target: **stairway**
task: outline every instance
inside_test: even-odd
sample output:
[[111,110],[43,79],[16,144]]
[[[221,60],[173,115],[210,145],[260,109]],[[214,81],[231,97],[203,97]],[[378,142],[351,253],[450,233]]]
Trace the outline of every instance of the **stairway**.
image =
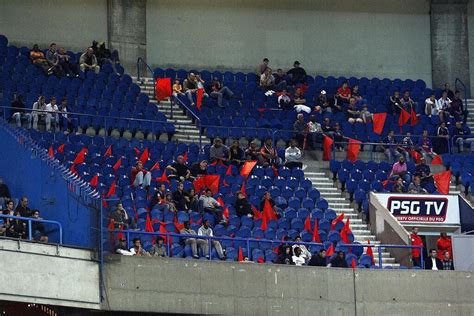
[[[467,110],[468,110],[470,114],[474,113],[474,99],[467,99]],[[470,131],[474,132],[474,116],[470,115],[468,115],[467,122],[467,126],[472,130]]]
[[[150,102],[156,104],[158,110],[166,115],[168,119],[168,121],[174,124],[176,128],[176,133],[173,138],[174,141],[185,143],[199,143],[199,130],[191,118],[186,115],[180,107],[176,105],[172,105],[170,101],[166,100],[162,100],[159,104],[154,95],[154,85],[153,78],[147,78],[143,77],[137,82],[137,77],[132,77],[133,81],[139,85],[142,92],[148,95]],[[201,139],[203,145],[208,144],[211,142],[204,134]]]
[[[313,162],[312,166],[308,166],[305,172],[305,176],[313,182],[313,187],[319,190],[322,197],[326,199],[329,205],[329,208],[334,209],[338,215],[344,213],[346,218],[350,218],[350,226],[356,241],[366,245],[368,240],[374,245],[380,244],[380,242],[376,240],[376,237],[370,233],[367,224],[360,219],[357,212],[352,206],[348,198],[341,194],[340,190],[330,177],[328,169],[321,169],[316,167]],[[383,267],[390,266],[395,267],[399,267],[399,264],[395,262],[395,259],[390,256],[389,252],[383,250],[382,255],[382,263]],[[377,266],[379,261],[377,249],[373,249],[376,264]]]

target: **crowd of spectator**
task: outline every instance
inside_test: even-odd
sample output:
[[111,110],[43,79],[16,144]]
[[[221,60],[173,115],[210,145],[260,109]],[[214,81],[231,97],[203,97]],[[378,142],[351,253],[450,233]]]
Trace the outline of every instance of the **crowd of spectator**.
[[[452,244],[451,239],[445,232],[441,232],[439,237],[436,243],[436,249],[434,248],[430,249],[428,256],[425,256],[425,260],[424,267],[427,270],[454,270],[454,265],[452,257]],[[418,235],[419,227],[413,227],[410,237],[412,245],[424,247],[425,246],[422,238]],[[422,267],[421,262],[421,252],[426,250],[425,249],[413,248],[411,252],[412,252],[412,259],[413,265],[418,267]]]

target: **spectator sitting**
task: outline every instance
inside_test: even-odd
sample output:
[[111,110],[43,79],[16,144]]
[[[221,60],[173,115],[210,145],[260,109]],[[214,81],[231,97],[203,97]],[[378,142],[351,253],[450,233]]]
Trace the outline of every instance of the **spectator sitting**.
[[253,213],[252,208],[250,204],[243,193],[241,191],[237,191],[239,192],[236,192],[236,198],[234,206],[237,216],[240,217],[244,216],[253,217]]
[[[14,219],[10,219],[9,224],[9,226],[6,232],[6,236],[12,238],[24,239],[26,238],[27,230],[27,225],[24,220]],[[17,208],[13,215],[17,217],[21,216],[20,210],[19,212]]]
[[391,163],[397,159],[399,158],[400,154],[397,149],[398,147],[395,138],[393,129],[392,131],[391,129],[383,141],[383,145],[384,153],[386,157],[388,162]]
[[290,141],[290,145],[285,151],[285,166],[290,169],[297,168],[302,168],[304,164],[300,161],[301,159],[301,150],[295,145],[297,145],[297,141],[293,139]]
[[61,67],[62,73],[65,73],[67,77],[69,77],[78,76],[77,72],[77,68],[70,62],[70,57],[66,52],[64,48],[65,47],[60,47],[57,53],[57,55],[59,59],[59,66]]
[[171,193],[167,193],[165,196],[165,201],[164,203],[168,205],[168,207],[169,211],[173,212],[177,212],[176,206],[175,205],[173,201],[173,197]]
[[451,258],[450,253],[449,251],[444,251],[443,254],[441,262],[442,262],[443,270],[454,270],[454,266],[453,261]]
[[426,156],[434,157],[436,154],[433,152],[432,147],[431,141],[428,135],[428,131],[426,130],[424,130],[421,138],[419,138],[418,146],[420,147],[420,151],[424,158],[425,157],[426,159]]
[[402,140],[400,144],[401,145],[397,147],[397,151],[401,154],[404,155],[406,161],[409,162],[410,160],[410,155],[411,153],[414,149],[414,144],[411,138],[411,133],[409,132],[407,132],[405,137]]
[[321,126],[322,132],[330,137],[333,137],[334,129],[334,128],[331,124],[330,118],[329,117],[325,117]]
[[[204,82],[197,76],[194,73],[190,72],[188,76],[184,81],[183,84],[183,88],[184,92],[188,99],[192,107],[193,106],[195,105],[193,98],[193,94],[196,94],[197,90],[201,87]],[[203,97],[208,97],[207,93],[203,93]]]
[[264,195],[261,201],[260,206],[260,210],[263,214],[266,201],[269,203],[274,213],[277,217],[279,217],[279,213],[278,215],[276,205],[275,203],[271,196],[271,193],[267,191]]
[[362,106],[362,110],[360,111],[360,115],[362,119],[363,122],[366,123],[372,122],[373,114],[368,110],[368,106],[369,105],[365,104]]
[[257,147],[257,145],[255,141],[252,141],[249,143],[249,147],[245,150],[245,158],[248,160],[258,161],[259,165],[263,163],[262,158],[260,154],[260,150]]
[[290,69],[287,73],[287,75],[289,75],[291,79],[291,85],[296,86],[294,85],[301,84],[305,84],[306,82],[306,76],[307,76],[306,72],[304,68],[300,67],[300,63],[299,61],[295,61],[292,69]]
[[[44,224],[40,222],[34,221],[33,220],[31,224],[32,236],[35,241],[38,241],[46,243],[48,242],[48,236],[46,235],[45,228]],[[40,216],[40,212],[38,210],[34,210],[33,212],[32,210],[32,218],[38,219],[39,220],[43,220]]]
[[191,177],[196,178],[201,175],[207,175],[208,173],[208,169],[207,171],[208,165],[208,164],[207,160],[203,160],[198,163],[195,163],[190,169]]
[[441,98],[437,100],[436,106],[439,117],[441,122],[445,122],[446,115],[449,115],[449,110],[448,112],[451,102],[452,101],[448,98],[447,93],[448,92],[444,91],[443,90]]
[[297,120],[294,122],[293,126],[295,134],[295,137],[298,143],[298,147],[302,148],[304,147],[305,139],[307,135],[308,130],[308,126],[306,122],[305,121],[304,115],[300,113],[300,114],[297,115]]
[[294,254],[292,257],[292,259],[293,263],[297,266],[302,266],[305,264],[305,260],[301,255],[302,252],[300,248],[299,247],[295,247],[293,250]]
[[156,257],[167,257],[167,253],[166,248],[164,244],[164,239],[160,236],[158,236],[156,240],[156,242],[152,247],[151,252],[151,256]]
[[155,193],[152,198],[150,206],[151,209],[155,209],[164,211],[168,211],[169,210],[169,206],[166,202],[166,188],[165,184],[161,183],[158,187],[157,191]]
[[234,165],[239,166],[243,164],[245,159],[245,155],[244,151],[240,148],[240,145],[239,140],[234,140],[229,150],[230,154],[230,163]]
[[217,138],[214,139],[214,144],[211,146],[210,151],[210,159],[211,163],[220,163],[225,164],[229,161],[230,155],[228,147],[224,145],[221,139],[217,137]]
[[449,131],[447,127],[445,122],[441,122],[437,130],[437,135],[438,137],[434,139],[433,145],[434,149],[438,154],[442,154],[447,153],[449,145]]
[[25,196],[20,199],[20,203],[17,205],[16,210],[19,213],[21,217],[31,217],[32,213],[28,205],[29,202],[27,197]]
[[188,211],[188,204],[190,201],[189,197],[187,192],[184,191],[184,184],[181,182],[179,182],[176,191],[174,191],[172,195],[175,206],[178,211]]
[[413,182],[411,183],[410,184],[408,188],[408,193],[417,194],[426,194],[428,193],[426,189],[424,189],[421,185],[421,180],[419,176],[414,176],[413,178]]
[[453,130],[453,141],[457,146],[459,154],[460,153],[464,151],[464,145],[465,143],[469,145],[471,154],[474,150],[474,138],[463,138],[466,136],[470,135],[470,131],[468,128],[464,128],[461,121],[457,121],[455,124],[455,128]]
[[442,90],[442,92],[446,92],[447,96],[449,99],[453,99],[454,98],[454,94],[452,90],[450,88],[450,84],[446,82],[444,86],[444,90]]
[[204,194],[201,195],[199,199],[199,203],[201,212],[204,212],[209,213],[213,215],[217,222],[222,223],[224,222],[223,217],[222,211],[222,207],[219,204],[212,196],[212,192],[209,188],[205,190]]
[[45,113],[43,112],[37,112],[34,110],[39,110],[44,111],[46,106],[45,100],[45,96],[39,96],[38,100],[34,103],[33,103],[31,115],[29,119],[30,120],[29,124],[31,126],[29,127],[37,130],[38,128],[38,123],[39,119],[44,119],[45,117]]
[[311,108],[306,105],[306,100],[302,92],[301,88],[297,88],[293,97],[294,107],[297,113],[304,111],[303,112],[309,113],[311,112]]
[[282,90],[281,94],[278,98],[278,103],[280,108],[284,110],[289,110],[293,108],[293,103],[292,99],[288,96],[287,91],[285,88],[284,90]]
[[317,254],[312,256],[308,263],[308,266],[316,266],[325,267],[327,266],[326,255],[326,250],[323,248],[319,250],[319,251]]
[[355,99],[351,97],[349,100],[349,103],[346,111],[346,115],[350,124],[358,123],[362,123],[363,121],[363,119],[361,117],[361,112],[357,110],[356,104],[356,100]]
[[390,179],[395,180],[398,178],[402,178],[405,182],[409,183],[411,180],[411,178],[407,170],[407,165],[405,162],[405,158],[402,156],[400,156],[398,162],[394,162],[391,172],[389,176]]
[[4,182],[2,178],[0,178],[0,207],[3,207],[5,203],[11,200],[11,196],[10,191],[8,187]]
[[348,104],[350,101],[351,95],[351,91],[349,87],[348,86],[348,82],[346,81],[344,81],[341,87],[339,87],[336,93],[336,99],[337,103],[339,106],[343,106],[344,104]]
[[150,185],[151,181],[151,173],[143,167],[143,163],[141,161],[137,161],[135,167],[132,167],[131,172],[131,182],[134,187],[143,187],[148,189]]
[[334,126],[333,138],[335,143],[335,146],[336,150],[340,151],[344,150],[343,149],[344,136],[340,128],[339,122],[338,124],[337,122]]
[[410,92],[407,90],[405,90],[404,93],[403,97],[400,99],[401,105],[401,107],[410,113],[412,108],[416,113],[416,103],[412,100],[410,96]]
[[128,230],[129,228],[130,220],[126,211],[123,207],[123,203],[119,202],[116,207],[115,210],[111,211],[109,215],[109,219],[113,224],[115,229]]
[[79,61],[80,69],[82,72],[86,72],[87,70],[91,70],[98,74],[100,70],[100,66],[98,64],[97,59],[94,53],[93,47],[89,47],[80,57]]
[[275,88],[276,91],[281,91],[287,88],[287,83],[285,79],[284,78],[284,74],[282,69],[280,67],[278,70],[277,68],[277,73],[272,75],[274,76]]
[[265,72],[260,75],[260,85],[264,91],[274,90],[275,88],[275,79],[273,75],[272,74],[272,69],[268,67],[267,67],[265,71]]
[[363,99],[359,92],[359,84],[358,86],[357,84],[353,86],[351,90],[351,97],[355,98],[357,103],[358,102],[359,102],[363,100]]
[[443,265],[441,261],[437,256],[437,251],[434,249],[430,249],[430,255],[427,259],[425,263],[425,269],[428,270],[443,270]]
[[189,200],[187,203],[187,206],[189,210],[198,210],[199,208],[199,198],[196,193],[194,188],[190,188],[188,192],[187,191]]
[[290,246],[285,246],[283,250],[280,255],[276,258],[275,262],[276,264],[280,264],[293,265],[294,263],[293,261],[292,250]]
[[[13,219],[10,218],[0,219],[2,222],[2,224],[0,228],[0,233],[3,237],[3,235],[7,235],[11,224],[12,221],[13,223]],[[15,216],[14,203],[12,200],[8,200],[6,203],[6,209],[2,211],[2,215],[6,215]]]
[[403,193],[405,192],[405,188],[403,183],[403,179],[401,177],[397,177],[399,178],[396,178],[395,183],[392,188],[391,191],[393,193]]
[[268,63],[269,65],[269,60],[268,58],[264,58],[262,62],[263,63],[259,65],[257,71],[257,75],[259,76],[265,73],[265,71],[269,68]]
[[56,99],[54,96],[50,98],[50,103],[46,104],[44,109],[47,111],[45,115],[46,131],[50,131],[51,129],[51,125],[53,124],[57,130],[58,127],[59,129],[59,122],[58,109],[56,101]]
[[419,164],[415,167],[415,170],[414,175],[420,177],[421,183],[423,186],[427,183],[429,182],[433,182],[432,174],[431,173],[430,168],[426,163],[426,158],[422,157]]
[[72,120],[68,118],[67,101],[68,103],[67,98],[62,98],[60,107],[58,111],[59,115],[59,126],[61,130],[70,131],[74,130],[73,129],[73,125]]
[[466,116],[467,114],[465,113],[462,99],[460,97],[460,91],[456,90],[455,93],[453,100],[452,98],[450,104],[448,108],[449,115],[455,118],[456,121],[461,120],[461,116],[467,117]]
[[180,81],[179,79],[175,79],[172,88],[172,95],[176,98],[180,97],[178,96],[183,96],[185,95],[183,91],[183,87],[180,83]]
[[330,263],[330,267],[343,268],[347,268],[348,266],[345,257],[345,253],[342,251],[338,251],[336,257],[331,260]]
[[18,128],[22,126],[22,120],[25,121],[30,121],[30,113],[26,113],[25,110],[25,105],[23,102],[23,98],[21,95],[17,95],[15,99],[11,104],[12,111],[13,113],[12,118],[16,123]]
[[234,97],[234,93],[226,86],[222,86],[222,84],[217,80],[219,79],[215,78],[211,86],[211,90],[210,95],[212,98],[217,99],[217,103],[218,107],[223,108],[224,108],[223,103],[223,98],[226,97],[230,99]]
[[300,236],[298,235],[297,235],[294,240],[294,241],[299,244],[294,244],[292,247],[294,253],[295,252],[295,248],[299,248],[301,252],[301,259],[302,257],[305,261],[305,263],[309,261],[310,260],[312,256],[310,251],[307,249],[305,245],[300,244],[302,240]]
[[47,61],[43,52],[39,49],[38,44],[34,44],[33,48],[30,52],[30,59],[33,65],[37,66],[37,67],[43,69],[44,73],[48,73],[49,65],[48,61]]
[[[211,227],[210,226],[209,220],[203,220],[203,225],[199,228],[198,232],[198,236],[204,236],[213,237],[213,231]],[[221,260],[225,260],[226,258],[223,252],[220,242],[217,240],[211,240],[211,242],[212,246],[216,249],[218,256]],[[203,248],[204,248],[203,251],[207,259],[211,258],[210,257],[210,253],[209,244],[207,240],[206,241],[206,242],[202,244]]]
[[126,256],[133,256],[133,253],[129,251],[127,247],[127,243],[126,239],[122,238],[119,241],[118,245],[115,248],[115,253],[117,253]]
[[323,130],[322,129],[321,124],[318,123],[315,115],[311,115],[310,118],[309,122],[307,123],[308,135],[309,140],[312,148],[315,149],[317,148],[317,143],[322,143],[324,138]]
[[[194,237],[185,237],[184,240],[185,245],[190,245],[192,251],[192,255],[194,259],[199,259],[198,249],[198,245],[205,253],[204,249],[207,244],[207,240],[202,239],[198,239]],[[189,222],[185,221],[183,229],[181,229],[180,234],[187,235],[196,235],[197,237],[197,233],[194,230],[190,228]]]
[[444,254],[444,253],[446,250],[449,254],[451,258],[452,254],[452,241],[450,237],[448,237],[446,232],[441,232],[440,235],[439,239],[437,241],[436,246],[437,244],[438,257],[442,258]]
[[389,98],[390,106],[390,113],[397,116],[400,115],[401,110],[402,108],[400,96],[400,92],[397,90],[398,91],[394,91],[394,95]]
[[151,257],[151,254],[144,249],[143,248],[141,244],[141,240],[138,238],[134,238],[133,241],[133,247],[130,249],[130,253],[134,256],[140,256]]
[[57,51],[56,44],[51,42],[49,50],[46,53],[46,58],[50,67],[48,70],[48,75],[53,73],[58,76],[62,76],[63,73],[61,67],[59,63],[59,58],[57,54]]
[[425,100],[425,114],[429,117],[431,117],[433,115],[438,115],[437,100],[436,100],[434,92]]
[[95,52],[99,65],[101,66],[104,64],[109,64],[112,66],[113,70],[116,74],[120,75],[117,71],[115,65],[120,63],[119,59],[118,61],[118,54],[116,58],[114,58],[114,57],[110,51],[110,50],[106,48],[105,43],[106,42],[101,42],[98,48]]
[[170,179],[175,179],[179,181],[183,181],[189,179],[191,175],[191,173],[188,167],[185,162],[183,155],[179,155],[176,160],[176,161],[166,167],[166,170],[168,170],[172,173],[168,175],[169,180]]
[[331,105],[329,101],[328,100],[327,95],[325,90],[321,90],[320,94],[319,95],[316,99],[315,105],[315,109],[313,109],[317,112],[326,113],[332,113]]
[[262,158],[264,167],[265,166],[267,166],[271,165],[275,167],[279,167],[281,164],[281,160],[277,153],[276,149],[273,146],[273,142],[271,138],[266,138],[265,142],[260,151],[260,154]]

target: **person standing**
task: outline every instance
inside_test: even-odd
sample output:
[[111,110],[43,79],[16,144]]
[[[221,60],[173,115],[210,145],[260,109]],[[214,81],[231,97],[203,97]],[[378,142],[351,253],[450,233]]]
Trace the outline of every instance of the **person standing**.
[[449,238],[445,232],[441,232],[440,235],[439,239],[437,240],[437,244],[438,258],[442,258],[444,256],[444,252],[447,251],[449,252],[450,257],[452,257],[452,242],[450,236]]
[[[412,246],[419,246],[424,247],[424,245],[422,240],[418,233],[419,230],[418,227],[413,227],[412,232],[410,236]],[[421,251],[423,251],[423,249],[417,248],[412,248],[412,258],[413,266],[417,266],[421,268]]]

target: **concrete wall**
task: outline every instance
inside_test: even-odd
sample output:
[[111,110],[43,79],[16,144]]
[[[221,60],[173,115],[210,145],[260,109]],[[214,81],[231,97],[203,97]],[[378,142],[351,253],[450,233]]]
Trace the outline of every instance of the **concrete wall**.
[[235,263],[111,256],[105,265],[105,286],[107,300],[103,304],[103,309],[147,312],[242,315],[356,315],[372,315],[387,314],[394,315],[469,315],[474,308],[474,280],[471,273],[409,270],[361,270],[301,267],[274,265],[242,264]]
[[73,0],[24,0],[20,1],[0,1],[0,34],[5,34],[12,43],[23,45],[30,45],[37,42],[42,48],[54,41],[59,45],[75,51],[81,51],[91,44],[94,39],[101,41],[107,41],[107,0],[85,0],[81,1]]
[[99,267],[98,263],[91,261],[91,251],[56,246],[1,239],[0,244],[0,262],[2,262],[2,273],[0,273],[0,300],[4,300],[33,303],[96,309],[100,308],[99,279]]
[[147,60],[156,66],[208,67],[226,69],[230,68],[252,70],[258,65],[263,57],[269,57],[272,67],[288,69],[296,59],[312,74],[402,78],[422,78],[431,86],[431,60],[429,2],[406,0],[370,0],[356,1],[342,0],[300,1],[282,0],[276,1],[266,0],[262,1],[242,0],[217,2],[210,0],[195,1],[147,0]]

